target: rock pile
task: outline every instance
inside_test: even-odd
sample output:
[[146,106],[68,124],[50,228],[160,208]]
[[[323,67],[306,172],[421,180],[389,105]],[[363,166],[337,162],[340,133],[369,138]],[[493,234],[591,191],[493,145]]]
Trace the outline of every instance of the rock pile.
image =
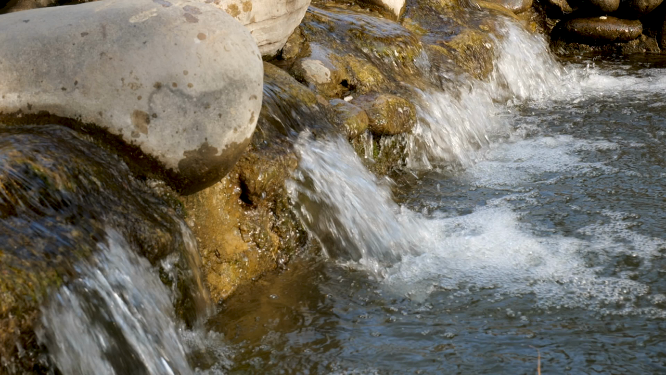
[[548,17],[560,20],[552,31],[552,40],[557,52],[584,51],[617,51],[625,53],[634,52],[659,52],[659,46],[664,47],[662,31],[666,14],[666,8],[660,6],[664,0],[548,0],[545,6]]

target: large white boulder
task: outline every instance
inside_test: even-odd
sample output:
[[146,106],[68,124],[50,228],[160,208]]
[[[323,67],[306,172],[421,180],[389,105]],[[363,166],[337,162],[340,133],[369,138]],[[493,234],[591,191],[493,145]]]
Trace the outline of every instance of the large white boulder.
[[303,18],[311,0],[200,0],[200,1],[214,4],[224,10],[248,28],[255,39],[263,56],[273,56],[284,46],[288,38],[299,24]]
[[105,130],[156,159],[181,192],[190,193],[215,183],[233,166],[252,136],[261,107],[263,79],[263,65],[257,46],[247,29],[227,14],[212,5],[195,0],[107,0],[79,5],[30,10],[0,16],[0,123],[23,123],[45,118],[56,122],[60,118],[76,120],[75,125],[90,130]]

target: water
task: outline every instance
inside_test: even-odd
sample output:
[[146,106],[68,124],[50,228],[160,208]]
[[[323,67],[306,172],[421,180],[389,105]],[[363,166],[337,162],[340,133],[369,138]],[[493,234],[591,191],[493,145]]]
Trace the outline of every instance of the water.
[[323,257],[306,256],[281,275],[274,275],[232,298],[209,324],[226,337],[218,343],[232,346],[235,358],[223,370],[230,373],[329,373],[348,374],[459,373],[536,373],[539,354],[543,373],[666,373],[666,244],[665,193],[662,181],[666,173],[666,108],[664,60],[556,63],[545,51],[544,43],[511,30],[491,83],[474,83],[457,94],[422,93],[421,121],[411,145],[409,168],[392,176],[392,181],[378,179],[368,172],[346,142],[335,138],[315,139],[305,132],[297,144],[302,162],[291,186],[298,210],[312,235],[322,241]]
[[50,357],[61,372],[68,374],[117,374],[122,373],[145,374],[191,374],[184,347],[177,332],[170,295],[147,261],[133,254],[124,238],[115,230],[108,230],[108,241],[99,244],[98,255],[92,260],[78,265],[79,277],[52,295],[42,311],[42,328],[38,335],[39,339],[48,349]]
[[[486,82],[468,81],[455,91],[412,89],[419,103],[419,124],[407,140],[407,167],[388,178],[377,178],[364,167],[364,162],[341,137],[302,131],[295,145],[301,162],[289,185],[295,209],[312,237],[322,246],[321,255],[304,254],[284,272],[270,275],[237,292],[208,323],[209,332],[196,324],[208,316],[194,239],[178,219],[185,254],[174,253],[159,260],[159,271],[143,258],[121,232],[106,226],[92,258],[74,264],[77,277],[51,294],[42,309],[38,341],[48,349],[49,364],[66,374],[314,373],[353,374],[456,373],[536,373],[540,356],[543,373],[662,373],[666,371],[666,229],[664,192],[666,131],[666,60],[557,62],[548,52],[543,40],[507,23],[495,49],[499,52],[493,75]],[[184,272],[186,287],[192,289],[193,309],[201,314],[191,330],[184,329],[174,314],[174,301],[180,292],[177,282],[170,291],[157,276],[160,271],[175,280]],[[177,268],[180,257],[191,271]]]

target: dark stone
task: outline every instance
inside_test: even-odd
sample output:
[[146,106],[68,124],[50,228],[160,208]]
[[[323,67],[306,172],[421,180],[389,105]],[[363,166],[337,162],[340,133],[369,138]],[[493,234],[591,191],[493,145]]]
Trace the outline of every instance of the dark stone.
[[613,43],[628,42],[638,38],[642,34],[643,28],[641,22],[637,20],[632,20],[620,19],[608,16],[572,19],[559,22],[553,31],[553,39],[563,39],[570,42],[594,45]]
[[597,10],[606,13],[614,12],[619,8],[620,4],[620,0],[585,0],[581,2],[581,7],[586,9]]
[[577,9],[577,5],[571,4],[566,0],[547,0],[546,5],[546,10],[548,14],[552,18],[560,18],[564,15],[569,14],[573,12]]
[[657,8],[661,3],[662,5],[663,0],[622,0],[620,6],[619,10],[617,14],[625,18],[637,19],[648,14]]

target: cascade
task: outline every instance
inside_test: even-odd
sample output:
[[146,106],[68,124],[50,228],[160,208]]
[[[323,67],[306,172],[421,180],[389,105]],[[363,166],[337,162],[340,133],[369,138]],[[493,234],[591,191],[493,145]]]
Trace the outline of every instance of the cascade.
[[[608,344],[622,364],[630,364],[637,347],[645,348],[644,342],[664,343],[654,332],[664,328],[666,316],[663,275],[666,240],[660,232],[663,188],[666,165],[662,157],[666,102],[661,93],[666,86],[665,69],[651,68],[628,72],[621,64],[561,63],[550,53],[546,40],[501,17],[487,47],[493,51],[492,71],[481,80],[462,74],[442,86],[428,55],[408,43],[414,36],[400,25],[364,13],[356,20],[349,11],[312,10],[310,17],[351,23],[349,29],[378,28],[383,36],[395,37],[416,56],[405,80],[390,87],[396,92],[411,96],[416,112],[414,129],[389,140],[364,129],[354,144],[338,133],[315,103],[327,100],[319,95],[297,97],[310,105],[289,103],[279,83],[264,86],[264,120],[274,127],[254,133],[258,144],[279,138],[299,159],[286,185],[292,210],[323,254],[296,254],[296,265],[242,290],[212,309],[196,238],[159,182],[130,180],[127,166],[104,151],[84,162],[92,142],[87,137],[53,127],[3,130],[0,152],[25,152],[26,165],[0,165],[9,183],[1,185],[0,216],[8,232],[21,232],[47,250],[42,258],[30,254],[30,244],[12,264],[18,271],[38,275],[41,263],[58,266],[57,279],[28,305],[39,318],[30,366],[66,374],[321,373],[376,373],[409,371],[478,373],[531,372],[530,344],[550,349],[562,373],[581,363],[613,363],[598,352]],[[260,172],[257,186],[247,186],[239,171],[238,201],[250,212],[261,212],[257,191],[272,189],[271,173]],[[375,146],[396,142],[404,163],[382,178],[370,171],[378,164]],[[398,52],[368,58],[389,77],[400,75]],[[243,232],[243,241],[273,244],[281,228],[256,228]],[[666,354],[658,348],[645,353],[650,362],[617,370],[628,373],[647,370]],[[643,344],[614,343],[619,336],[635,334]],[[351,106],[370,99],[341,95]],[[585,342],[578,356],[571,347],[579,336]],[[577,327],[578,320],[590,321],[590,327]],[[42,164],[63,174],[52,176]],[[313,42],[313,55],[323,54]],[[344,91],[354,86],[344,78]],[[8,198],[18,190],[18,201]],[[88,230],[83,237],[76,225]],[[311,60],[305,67],[320,67]]]

